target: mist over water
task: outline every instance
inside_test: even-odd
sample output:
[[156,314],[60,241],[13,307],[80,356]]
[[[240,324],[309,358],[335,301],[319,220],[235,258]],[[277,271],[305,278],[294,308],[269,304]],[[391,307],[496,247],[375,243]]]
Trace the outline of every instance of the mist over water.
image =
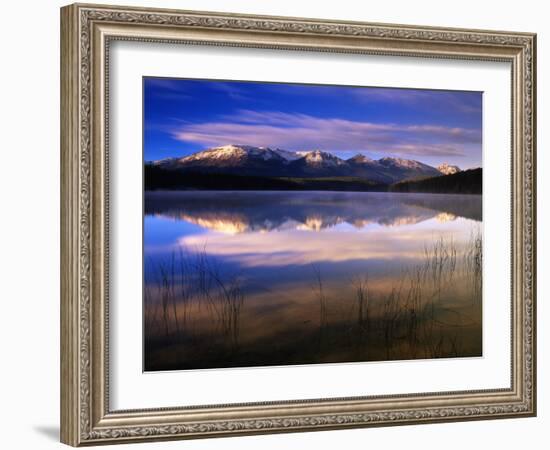
[[247,192],[179,191],[181,192],[145,192],[144,245],[144,352],[145,370],[167,370],[428,358],[482,356],[481,323],[482,211],[481,196],[421,194],[308,192]]

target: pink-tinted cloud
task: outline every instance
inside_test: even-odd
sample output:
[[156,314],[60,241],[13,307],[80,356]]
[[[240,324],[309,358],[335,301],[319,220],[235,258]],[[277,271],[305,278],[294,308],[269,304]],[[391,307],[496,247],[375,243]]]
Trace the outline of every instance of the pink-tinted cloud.
[[[184,248],[195,249],[204,249],[208,254],[221,256],[234,260],[247,267],[268,266],[306,265],[312,263],[375,259],[394,260],[400,258],[420,259],[425,255],[425,243],[433,241],[433,222],[435,218],[420,224],[403,224],[398,227],[386,227],[375,225],[365,228],[342,231],[336,228],[328,229],[322,233],[314,232],[307,228],[301,228],[283,233],[234,233],[212,232],[207,235],[201,234],[185,236],[178,239],[178,244]],[[465,218],[454,221],[439,222],[438,229],[439,236],[445,239],[453,239],[459,247],[469,239],[469,231],[464,225]]]
[[388,152],[395,154],[423,156],[464,156],[465,146],[480,145],[481,139],[481,130],[434,125],[405,125],[390,123],[373,123],[334,118],[321,118],[303,114],[291,114],[279,112],[262,112],[246,110],[240,110],[236,114],[222,118],[217,121],[190,124],[184,123],[172,131],[174,138],[178,140],[208,146],[222,145],[232,143],[285,148],[292,150],[318,148],[335,152],[353,150],[357,151]]

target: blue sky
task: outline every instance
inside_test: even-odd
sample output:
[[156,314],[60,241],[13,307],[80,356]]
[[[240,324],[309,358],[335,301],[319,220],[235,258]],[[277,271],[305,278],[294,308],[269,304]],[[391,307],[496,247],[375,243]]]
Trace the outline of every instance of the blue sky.
[[481,167],[482,113],[482,93],[476,92],[334,86],[255,82],[178,79],[145,77],[144,82],[144,159],[151,160],[187,155],[210,147],[231,144],[239,144],[297,150],[322,149],[345,159],[360,153],[376,159],[386,156],[392,156],[417,160],[434,166],[445,162],[465,168]]

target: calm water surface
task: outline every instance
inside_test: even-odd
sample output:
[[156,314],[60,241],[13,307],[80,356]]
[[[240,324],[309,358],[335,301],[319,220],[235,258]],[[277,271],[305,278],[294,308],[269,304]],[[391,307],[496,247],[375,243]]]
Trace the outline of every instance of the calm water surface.
[[481,337],[481,197],[456,195],[312,192],[187,192],[146,192],[144,228],[144,358],[146,370],[186,369],[474,356],[482,356]]

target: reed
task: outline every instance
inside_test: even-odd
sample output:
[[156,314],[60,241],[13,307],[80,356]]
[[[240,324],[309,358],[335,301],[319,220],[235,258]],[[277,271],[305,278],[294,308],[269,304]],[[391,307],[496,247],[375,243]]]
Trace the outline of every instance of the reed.
[[[379,360],[450,357],[463,355],[467,348],[461,328],[477,325],[461,311],[453,309],[452,299],[456,297],[454,290],[470,291],[473,303],[481,300],[482,262],[482,238],[480,230],[473,230],[466,245],[459,245],[451,238],[438,237],[424,246],[421,258],[414,263],[403,266],[401,273],[388,284],[377,285],[378,279],[365,271],[352,278],[349,289],[350,297],[340,299],[328,282],[319,264],[312,264],[310,318],[319,325],[311,332],[304,328],[304,358],[321,360],[331,352],[337,352],[341,345],[345,352],[354,352],[356,360]],[[226,358],[234,362],[247,358],[242,342],[243,314],[246,304],[246,276],[229,272],[217,259],[211,257],[205,246],[192,251],[183,247],[165,259],[148,260],[144,292],[146,338],[148,346],[156,338],[160,349],[173,344],[196,356],[215,351],[213,358]],[[247,353],[269,354],[269,346],[247,341],[246,347]],[[295,349],[285,349],[280,353],[295,354]]]
[[314,283],[312,287],[313,291],[318,302],[319,312],[319,322],[318,345],[318,351],[321,352],[325,336],[328,323],[327,314],[327,297],[325,293],[321,270],[319,265],[312,264],[312,268],[314,276]]
[[[187,249],[180,248],[177,254],[173,252],[168,260],[150,261],[148,267],[155,275],[156,295],[151,294],[149,285],[146,281],[145,297],[146,319],[145,325],[153,336],[162,328],[164,336],[174,343],[181,342],[184,338],[193,339],[193,324],[189,309],[195,303],[199,309],[206,305],[218,330],[213,332],[213,336],[223,335],[223,341],[233,354],[238,350],[239,344],[240,317],[245,297],[239,277],[222,274],[216,262],[209,257],[205,249],[190,253]],[[162,321],[158,320],[159,310]]]
[[[369,287],[367,277],[354,280],[354,289],[356,300],[356,312],[351,315],[357,331],[355,338],[356,343],[367,343],[379,342],[384,350],[386,359],[393,359],[397,353],[402,354],[405,346],[407,355],[412,358],[421,357],[431,358],[458,355],[462,349],[458,334],[449,334],[449,329],[471,325],[473,321],[444,304],[458,284],[466,282],[478,286],[480,282],[482,265],[481,252],[482,248],[480,235],[475,233],[465,248],[459,250],[453,239],[437,238],[432,243],[425,245],[423,258],[420,263],[403,269],[402,274],[387,293],[374,291]],[[456,323],[443,322],[440,318],[442,314],[456,318]],[[464,270],[457,279],[460,258],[462,253]],[[477,287],[472,295],[476,298],[480,297],[480,289]],[[365,310],[369,319],[365,321]]]
[[368,332],[369,326],[369,302],[370,298],[368,274],[366,275],[355,278],[352,282],[354,286],[355,290],[357,305],[357,325],[358,329],[362,332]]

